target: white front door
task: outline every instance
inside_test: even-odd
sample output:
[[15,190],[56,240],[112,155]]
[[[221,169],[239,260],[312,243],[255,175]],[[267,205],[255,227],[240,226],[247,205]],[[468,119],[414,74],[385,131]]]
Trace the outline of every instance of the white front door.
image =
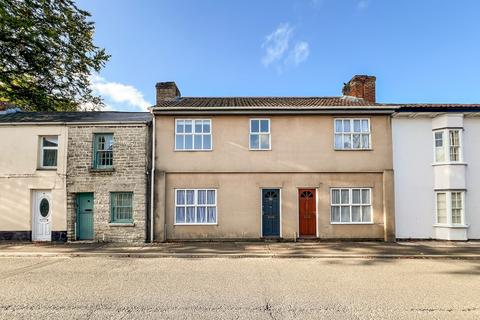
[[51,228],[52,216],[51,195],[50,191],[33,191],[33,212],[32,239],[34,241],[51,241]]

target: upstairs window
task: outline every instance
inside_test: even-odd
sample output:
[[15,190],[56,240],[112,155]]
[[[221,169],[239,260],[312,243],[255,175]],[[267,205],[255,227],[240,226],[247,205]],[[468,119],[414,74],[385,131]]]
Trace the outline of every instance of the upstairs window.
[[371,144],[370,119],[335,119],[334,130],[334,143],[335,149],[340,150],[366,150],[371,149]]
[[58,149],[58,136],[44,136],[40,138],[40,144],[41,149],[40,154],[40,168],[47,169],[53,169],[57,167]]
[[208,151],[212,149],[211,120],[207,119],[177,119],[175,125],[175,151]]
[[440,130],[434,131],[434,147],[435,153],[434,157],[436,163],[455,162],[462,162],[462,149],[461,142],[462,144],[461,130],[457,129],[446,129],[444,130]]
[[444,191],[436,193],[436,206],[437,224],[442,225],[464,225],[464,199],[465,193],[462,191]]
[[250,150],[271,150],[271,144],[270,123],[270,119],[251,119],[250,122],[249,145]]
[[113,168],[113,145],[114,143],[113,134],[94,134],[94,151],[93,168],[98,169],[109,169]]

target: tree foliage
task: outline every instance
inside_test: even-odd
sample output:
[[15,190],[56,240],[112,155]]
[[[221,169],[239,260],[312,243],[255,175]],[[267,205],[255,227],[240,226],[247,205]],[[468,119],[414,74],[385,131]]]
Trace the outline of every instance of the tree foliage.
[[68,111],[86,109],[100,109],[103,105],[101,98],[93,94],[90,85],[90,74],[100,71],[109,58],[104,49],[98,47],[93,43],[94,23],[89,20],[90,14],[86,11],[79,9],[73,0],[0,0],[0,101],[7,101],[29,111]]

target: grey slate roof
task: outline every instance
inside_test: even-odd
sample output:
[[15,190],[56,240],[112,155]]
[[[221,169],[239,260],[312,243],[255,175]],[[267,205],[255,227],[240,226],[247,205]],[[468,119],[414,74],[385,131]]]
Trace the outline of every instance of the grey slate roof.
[[0,115],[0,124],[3,123],[65,123],[74,122],[83,123],[81,122],[90,123],[121,122],[138,123],[143,123],[150,122],[152,118],[151,114],[148,112],[126,112],[95,111],[91,112],[19,112]]

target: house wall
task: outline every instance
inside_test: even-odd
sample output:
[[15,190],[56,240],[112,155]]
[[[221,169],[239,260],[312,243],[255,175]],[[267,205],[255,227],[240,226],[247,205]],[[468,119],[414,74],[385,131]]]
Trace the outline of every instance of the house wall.
[[[0,149],[2,153],[0,157],[0,215],[2,219],[0,226],[0,239],[14,239],[31,240],[32,220],[32,195],[34,190],[49,190],[51,194],[51,219],[52,240],[64,240],[66,236],[66,194],[65,185],[66,161],[66,147],[67,131],[65,127],[60,125],[0,125]],[[40,136],[59,135],[57,169],[51,170],[40,169]]]
[[[69,240],[75,240],[76,209],[76,193],[94,192],[94,207],[93,211],[94,227],[94,239],[100,241],[130,241],[134,242],[145,241],[146,233],[146,218],[148,207],[148,170],[150,159],[149,153],[150,147],[149,126],[144,124],[130,125],[69,125],[68,163],[67,178],[68,236]],[[94,133],[114,133],[113,161],[114,169],[110,171],[92,170],[93,148]],[[122,225],[110,223],[110,192],[133,192],[133,225]]]
[[[252,116],[244,115],[223,115],[196,117],[212,119],[213,150],[202,152],[174,152],[175,116],[157,115],[156,123],[155,240],[168,239],[259,238],[261,234],[261,206],[260,193],[262,187],[282,188],[282,237],[291,239],[298,230],[297,188],[314,187],[318,191],[318,237],[323,238],[384,238],[387,234],[392,238],[394,233],[393,203],[385,198],[388,193],[393,200],[393,172],[390,118],[382,115],[342,116],[338,118],[371,118],[372,151],[335,151],[333,147],[334,139],[334,116],[328,115]],[[174,226],[174,188],[209,188],[217,188],[218,225],[214,226]],[[330,187],[372,187],[373,197],[374,223],[370,225],[330,225]],[[249,122],[250,118],[269,118],[271,122],[271,151],[249,151]],[[178,116],[182,119],[193,118]]]
[[467,164],[466,169],[466,184],[467,188],[466,197],[466,222],[469,226],[467,233],[469,239],[480,239],[480,158],[480,149],[479,145],[480,129],[480,117],[466,117],[464,120],[464,159]]
[[[434,159],[434,152],[432,127],[444,127],[443,123],[450,121],[456,122],[451,125],[458,126],[462,118],[462,114],[445,116],[424,115],[416,117],[396,117],[392,119],[393,137],[393,156],[395,175],[395,198],[396,226],[397,238],[439,238],[450,238],[452,235],[445,234],[443,228],[436,228],[435,189],[442,189],[444,185],[449,189],[466,189],[465,198],[465,220],[468,227],[465,238],[480,239],[480,187],[477,182],[480,178],[480,149],[476,146],[477,138],[480,134],[480,117],[464,117],[463,122],[463,154],[466,165],[432,166]],[[452,231],[458,233],[460,229]]]

